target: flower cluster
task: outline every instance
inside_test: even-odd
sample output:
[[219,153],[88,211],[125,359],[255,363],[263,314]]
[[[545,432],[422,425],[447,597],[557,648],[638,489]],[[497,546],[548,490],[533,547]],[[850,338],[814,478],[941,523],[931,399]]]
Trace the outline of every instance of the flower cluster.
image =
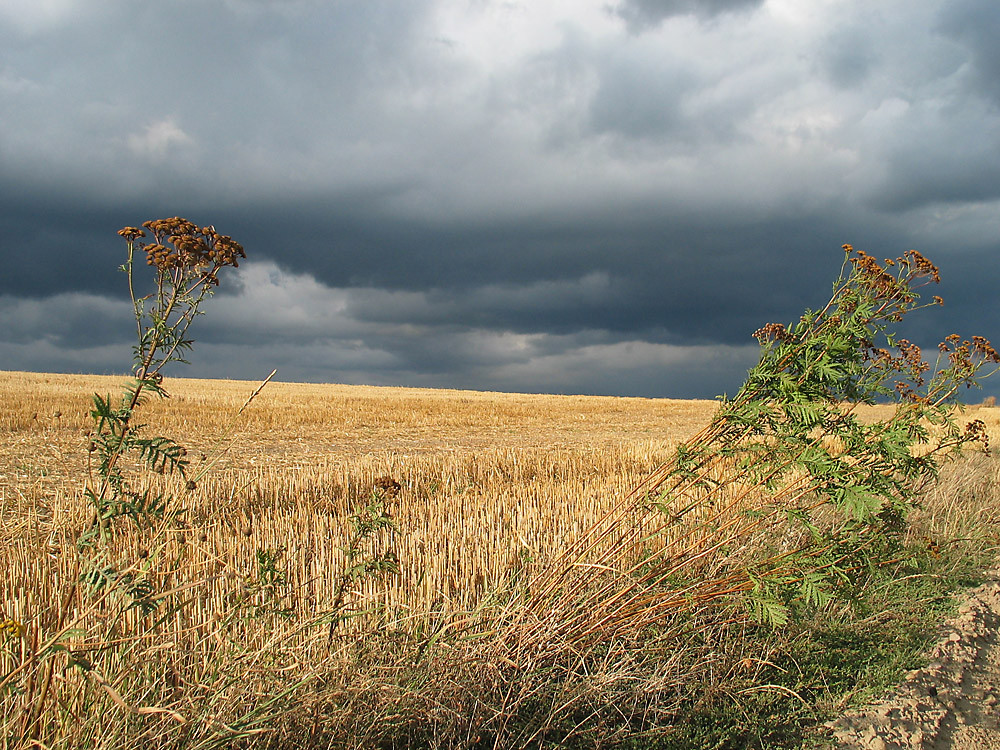
[[[850,262],[853,266],[858,277],[864,280],[879,297],[890,302],[905,304],[913,302],[916,298],[916,294],[912,292],[910,282],[919,278],[927,278],[936,283],[940,283],[939,269],[919,252],[910,250],[894,260],[886,257],[883,265],[874,257],[862,250],[856,250],[851,244],[843,244],[842,249],[850,256]],[[898,311],[889,316],[890,320],[897,321],[901,319],[902,312]],[[886,269],[900,266],[899,277],[895,276]],[[933,300],[936,305],[943,305],[943,300],[936,295]]]
[[[238,258],[246,258],[243,247],[229,236],[218,233],[213,226],[199,227],[186,219],[175,217],[166,219],[144,222],[143,227],[151,232],[154,241],[144,247],[147,257],[147,264],[165,272],[176,270],[212,268],[209,274],[214,281],[214,271],[225,266],[238,266]],[[147,235],[144,231],[135,227],[125,227],[117,233],[130,241]]]
[[131,241],[139,237],[145,237],[146,235],[145,231],[135,227],[127,226],[117,232],[121,236],[127,240]]
[[1000,353],[997,352],[988,340],[981,336],[973,336],[972,341],[973,351],[983,356],[986,361],[994,363],[1000,363]]
[[[916,345],[905,339],[899,339],[897,346],[900,352],[900,359],[915,376],[925,372],[929,369],[930,365],[923,360],[921,349]],[[922,385],[922,378],[920,382]]]
[[[862,250],[858,250],[855,257],[851,258],[850,261],[859,277],[863,279],[874,289],[878,296],[888,300],[902,300],[905,296],[898,280],[884,269],[877,259]],[[845,244],[844,249],[852,247]]]
[[978,418],[966,424],[965,429],[966,440],[981,442],[985,451],[989,452],[989,435],[984,422]]
[[786,341],[790,339],[790,335],[784,325],[779,323],[769,323],[753,332],[753,337],[762,342],[772,340],[782,342]]
[[939,346],[939,351],[946,355],[951,364],[952,369],[970,386],[974,384],[972,379],[982,363],[987,362],[996,364],[1000,363],[1000,355],[986,338],[979,336],[974,336],[971,341],[962,339],[958,334],[950,334]]
[[972,341],[964,340],[957,334],[950,334],[939,346],[939,350],[944,353],[948,353],[953,364],[959,365],[969,360],[974,356],[981,356],[986,362],[1000,363],[1000,355],[986,338],[974,335]]
[[912,384],[905,381],[896,381],[894,387],[901,399],[916,404],[929,405],[932,403],[931,399],[927,396],[922,395],[916,391]]
[[373,487],[373,491],[387,498],[392,499],[398,496],[402,488],[401,484],[391,476],[383,476],[375,480]]
[[915,250],[908,250],[900,260],[907,263],[915,272],[915,276],[925,276],[930,277],[936,283],[940,283],[939,268]]

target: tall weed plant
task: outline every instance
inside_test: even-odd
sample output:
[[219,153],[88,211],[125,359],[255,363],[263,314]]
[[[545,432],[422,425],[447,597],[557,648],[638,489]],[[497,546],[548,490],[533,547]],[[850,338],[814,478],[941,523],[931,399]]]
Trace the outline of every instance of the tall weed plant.
[[[677,448],[675,455],[555,562],[539,571],[526,590],[527,606],[518,610],[518,623],[536,630],[539,640],[556,643],[564,637],[578,643],[636,633],[671,613],[714,602],[742,600],[756,620],[782,626],[796,607],[817,607],[838,596],[850,597],[851,587],[869,568],[894,556],[909,513],[922,491],[937,476],[942,462],[972,443],[988,448],[982,421],[962,421],[959,394],[995,372],[1000,356],[986,338],[952,335],[939,345],[933,363],[925,361],[918,346],[898,336],[894,328],[913,311],[942,304],[940,296],[921,303],[918,289],[940,281],[938,268],[914,250],[881,263],[866,253],[844,244],[845,260],[828,303],[788,325],[770,324],[754,332],[761,346],[760,360],[734,397],[725,399],[707,428]],[[896,403],[889,419],[865,420],[864,406],[887,401]]]
[[[45,746],[54,740],[82,739],[65,730],[68,717],[80,718],[53,685],[76,676],[85,705],[94,699],[88,693],[94,689],[135,715],[164,714],[183,721],[178,712],[151,706],[129,707],[99,666],[109,652],[128,652],[138,631],[155,628],[165,594],[156,587],[157,569],[162,562],[164,532],[184,511],[173,496],[144,480],[144,469],[159,475],[179,475],[186,491],[195,489],[197,479],[188,475],[187,449],[169,437],[147,436],[136,416],[149,398],[167,398],[162,370],[171,363],[183,361],[193,342],[187,334],[202,305],[218,285],[220,272],[246,256],[242,246],[210,225],[201,228],[181,217],[145,222],[142,229],[129,226],[117,232],[127,242],[127,257],[120,269],[126,276],[136,327],[132,374],[119,397],[94,393],[87,476],[81,491],[92,511],[91,521],[76,539],[75,576],[48,621],[39,617],[28,638],[22,637],[14,668],[0,679],[0,690],[10,708],[10,696],[20,697],[21,710],[4,722],[5,744]],[[149,532],[146,542],[132,559],[124,558],[112,543],[124,523]],[[151,285],[136,275],[136,265],[141,252],[155,274]],[[103,632],[93,633],[83,626],[86,616],[97,613],[104,622]],[[152,241],[142,243],[148,229]],[[25,625],[15,623],[24,636]]]
[[[367,502],[343,521],[352,530],[343,552],[335,602],[302,622],[292,622],[281,548],[257,548],[254,572],[234,578],[225,609],[206,609],[202,589],[214,582],[201,564],[184,571],[186,534],[193,531],[184,500],[223,453],[236,420],[275,375],[274,370],[246,400],[199,468],[193,470],[186,448],[171,437],[150,435],[140,416],[150,398],[169,399],[162,370],[172,363],[185,363],[194,342],[188,332],[228,266],[235,269],[246,254],[240,244],[211,226],[201,227],[175,216],[118,231],[127,243],[126,261],[119,269],[126,275],[136,326],[132,375],[117,398],[109,394],[93,394],[87,472],[80,492],[89,509],[89,521],[76,536],[72,572],[58,599],[28,623],[0,614],[0,639],[9,668],[0,674],[0,731],[4,747],[130,747],[147,743],[194,748],[223,746],[262,734],[288,708],[284,701],[315,676],[313,671],[286,681],[285,642],[297,633],[328,631],[328,652],[339,624],[358,615],[346,602],[348,587],[363,579],[376,579],[398,571],[398,560],[384,540],[396,530],[387,508],[400,486],[389,479],[376,483]],[[196,652],[211,638],[214,644],[200,655],[177,650],[177,639],[198,630]],[[264,646],[243,647],[238,638],[248,630],[263,636]],[[243,693],[263,685],[275,688],[256,700]],[[138,275],[141,257],[154,273],[151,281]]]

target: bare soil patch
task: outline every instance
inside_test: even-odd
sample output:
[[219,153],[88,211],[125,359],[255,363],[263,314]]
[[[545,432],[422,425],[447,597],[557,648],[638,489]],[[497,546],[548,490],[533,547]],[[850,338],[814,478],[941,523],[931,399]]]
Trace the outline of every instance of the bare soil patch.
[[1000,642],[997,631],[1000,620],[1000,570],[993,570],[983,584],[971,591],[957,614],[942,626],[941,637],[929,652],[929,664],[907,673],[903,682],[877,702],[851,711],[830,725],[841,748],[864,748],[868,750],[886,750],[892,748],[914,748],[922,750],[992,750],[1000,748]]

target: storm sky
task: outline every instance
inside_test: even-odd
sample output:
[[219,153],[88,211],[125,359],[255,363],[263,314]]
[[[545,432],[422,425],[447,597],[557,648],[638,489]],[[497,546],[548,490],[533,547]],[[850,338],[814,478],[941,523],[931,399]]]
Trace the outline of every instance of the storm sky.
[[942,267],[944,307],[921,312],[906,333],[927,347],[951,332],[1000,339],[996,292],[1000,279],[1000,5],[991,0],[162,0],[4,0],[0,5],[0,369],[81,372],[128,372],[133,342],[119,228],[177,214],[235,237],[248,252],[193,328],[192,364],[174,375],[258,379],[277,367],[282,380],[646,396],[711,397],[736,390],[759,352],[751,333],[767,321],[788,322],[826,301],[848,242],[884,258],[915,248]]

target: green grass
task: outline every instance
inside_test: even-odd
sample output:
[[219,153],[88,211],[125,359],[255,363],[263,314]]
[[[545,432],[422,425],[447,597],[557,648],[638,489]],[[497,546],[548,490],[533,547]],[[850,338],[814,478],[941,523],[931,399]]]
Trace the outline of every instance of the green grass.
[[962,591],[979,583],[990,558],[986,551],[965,548],[937,558],[920,548],[908,564],[889,567],[866,583],[851,607],[828,608],[777,632],[762,628],[748,634],[747,653],[757,652],[759,671],[749,672],[745,679],[731,679],[718,686],[705,686],[704,694],[667,737],[635,742],[635,750],[680,750],[695,748],[707,750],[821,748],[834,746],[822,723],[839,715],[847,706],[864,703],[897,683],[905,671],[924,665],[923,654],[931,644],[942,621],[955,612]]

